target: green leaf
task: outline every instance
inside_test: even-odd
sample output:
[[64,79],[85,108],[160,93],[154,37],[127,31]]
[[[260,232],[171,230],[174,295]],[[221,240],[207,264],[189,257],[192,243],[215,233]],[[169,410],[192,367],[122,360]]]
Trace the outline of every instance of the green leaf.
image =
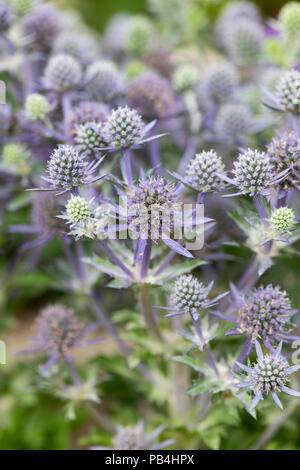
[[202,363],[188,356],[173,356],[172,359],[176,361],[186,365],[193,368],[193,369],[206,375],[209,370],[209,368]]
[[117,266],[113,264],[109,261],[105,259],[96,256],[92,258],[83,258],[83,262],[93,266],[101,272],[117,278],[127,279],[127,275],[122,271],[122,269]]
[[[162,281],[166,281],[174,278],[186,273],[188,273],[194,269],[202,265],[207,264],[207,262],[202,260],[198,260],[194,260],[186,261],[180,264],[172,265],[167,268],[158,276],[153,276],[158,282]],[[154,270],[158,269],[158,265]]]

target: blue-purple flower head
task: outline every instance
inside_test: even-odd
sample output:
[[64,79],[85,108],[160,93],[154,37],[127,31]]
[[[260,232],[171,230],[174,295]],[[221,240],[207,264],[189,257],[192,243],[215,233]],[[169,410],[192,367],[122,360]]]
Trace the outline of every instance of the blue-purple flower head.
[[207,193],[213,191],[219,190],[223,187],[223,183],[218,175],[223,173],[225,169],[225,166],[222,161],[221,157],[218,156],[215,151],[212,150],[208,151],[204,151],[196,155],[191,161],[186,169],[185,178],[186,183],[192,187],[193,189]]
[[176,310],[191,314],[196,314],[200,311],[206,308],[208,303],[207,297],[208,293],[207,288],[205,285],[192,275],[181,275],[175,282],[173,290],[172,299],[172,303]]
[[100,122],[88,122],[83,124],[76,126],[76,132],[74,138],[74,140],[80,152],[88,156],[94,155],[99,152],[99,148],[105,147],[107,143],[105,137],[100,135],[103,133],[103,124]]
[[28,47],[33,50],[44,53],[48,53],[51,49],[57,37],[61,30],[61,25],[58,11],[49,5],[44,5],[46,6],[38,7],[24,17],[23,26],[24,34],[29,43]]
[[285,291],[281,291],[278,286],[274,287],[271,284],[266,287],[261,286],[253,291],[245,300],[243,305],[238,312],[238,330],[242,333],[248,334],[253,342],[258,339],[265,343],[275,344],[273,343],[281,340],[282,336],[288,333],[290,326],[290,318],[296,312],[292,309],[290,299]]
[[222,101],[230,99],[230,98],[236,89],[238,85],[238,76],[237,72],[235,68],[231,63],[227,62],[217,62],[205,72],[203,80],[204,80],[204,85],[205,91],[210,98],[217,101]]
[[258,358],[257,362],[251,367],[246,366],[238,362],[237,365],[248,374],[245,382],[242,382],[236,385],[242,388],[250,388],[254,393],[254,398],[251,404],[250,410],[254,409],[258,403],[271,393],[275,403],[282,409],[283,407],[277,393],[283,392],[293,396],[300,396],[300,392],[294,390],[286,386],[290,380],[289,376],[300,369],[300,365],[290,366],[288,362],[281,354],[281,347],[282,343],[280,343],[277,349],[274,353],[264,356],[260,344],[255,340],[255,345]]
[[256,23],[260,23],[260,14],[258,9],[256,5],[249,1],[235,1],[227,4],[222,10],[217,23],[216,31],[218,39],[223,45],[226,42],[228,30],[232,27],[233,24],[238,22],[241,20],[247,20]]
[[85,90],[90,100],[94,100],[100,102],[109,102],[115,98],[121,91],[122,85],[120,74],[116,66],[113,62],[106,60],[101,60],[103,61],[98,61],[92,64],[88,67],[85,75],[86,85]]
[[278,82],[277,88],[275,94],[278,101],[279,107],[284,111],[293,113],[298,114],[300,111],[300,72],[297,70],[292,70],[290,71],[284,72]]
[[47,164],[47,179],[54,188],[60,188],[69,189],[73,187],[76,187],[84,183],[86,176],[87,162],[74,147],[67,145],[59,145],[52,153]]
[[234,167],[232,171],[234,176],[234,183],[241,193],[252,196],[263,193],[271,185],[274,178],[273,168],[268,156],[263,152],[249,149],[245,152],[240,154],[238,158],[234,163]]
[[221,106],[216,118],[215,125],[215,129],[217,137],[225,142],[232,143],[241,142],[244,137],[251,132],[251,128],[252,124],[251,120],[251,116],[247,107],[241,104],[233,103],[226,103]]
[[82,78],[82,71],[80,63],[73,57],[69,55],[65,54],[59,54],[50,58],[45,70],[44,75],[44,83],[47,88],[59,92],[65,92],[69,90],[73,89],[79,86]]
[[174,97],[170,83],[167,79],[152,71],[147,71],[133,80],[129,86],[127,94],[127,98],[129,106],[137,110],[143,117],[152,119],[157,118],[161,118],[169,115],[174,105]]
[[144,136],[144,131],[145,125],[139,113],[134,109],[124,106],[126,107],[119,107],[113,110],[110,116],[105,123],[104,130],[105,137],[111,146],[118,148],[124,148],[132,146],[141,142]]
[[225,47],[229,56],[233,63],[239,66],[247,66],[255,64],[259,62],[261,56],[263,44],[263,29],[260,24],[244,18],[232,23],[231,27],[226,32]]
[[83,101],[77,105],[71,110],[68,122],[68,134],[72,139],[76,133],[77,126],[88,123],[92,122],[103,123],[108,116],[108,108],[104,105],[99,103],[88,101]]
[[280,188],[287,191],[293,188],[300,190],[300,139],[292,132],[278,137],[274,137],[267,147],[267,154],[272,165],[275,174],[277,175],[283,171],[288,170],[288,173],[284,179],[280,183]]

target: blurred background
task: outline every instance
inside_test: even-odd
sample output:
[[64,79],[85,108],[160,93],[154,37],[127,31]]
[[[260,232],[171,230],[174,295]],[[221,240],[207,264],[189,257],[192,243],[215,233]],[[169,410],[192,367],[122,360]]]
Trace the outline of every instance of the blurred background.
[[[125,12],[144,12],[147,8],[147,0],[76,0],[56,0],[56,3],[62,8],[74,8],[81,12],[88,24],[98,30],[102,30],[110,17],[116,13]],[[284,0],[260,0],[255,2],[260,8],[264,14],[272,16],[276,15],[280,8],[287,2]],[[212,11],[219,9],[220,5],[226,4],[228,0],[193,0],[197,3],[210,7]]]

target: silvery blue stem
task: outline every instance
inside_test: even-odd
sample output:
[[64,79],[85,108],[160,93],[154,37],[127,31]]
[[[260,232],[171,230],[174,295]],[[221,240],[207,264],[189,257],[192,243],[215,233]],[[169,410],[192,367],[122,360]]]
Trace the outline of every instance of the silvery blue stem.
[[112,250],[104,240],[99,240],[99,245],[104,252],[105,253],[108,255],[111,260],[112,261],[118,266],[132,279],[134,278],[133,274],[124,264]]
[[157,276],[163,272],[168,266],[172,260],[173,260],[176,255],[176,252],[172,251],[170,251],[170,252],[163,261],[155,272],[156,277]]
[[66,140],[68,140],[67,135],[67,129],[70,115],[72,108],[72,97],[70,93],[67,92],[63,94],[61,98],[62,102],[63,113],[64,119],[64,126],[65,130]]
[[161,341],[164,341],[157,326],[156,313],[153,309],[152,305],[151,296],[150,285],[144,284],[140,286],[139,292],[139,296],[138,300],[140,309],[142,313],[146,324],[150,331]]
[[185,171],[190,161],[194,156],[196,152],[197,148],[197,139],[193,137],[191,138],[190,138],[187,144],[186,149],[182,158],[180,164],[178,168],[178,173],[181,174]]
[[[253,345],[251,337],[248,337],[243,347],[241,352],[238,357],[237,361],[241,363],[244,363],[245,360],[249,355],[250,354],[253,347]],[[239,368],[237,364],[235,364],[233,368],[233,370],[239,370]]]
[[126,175],[128,184],[129,188],[130,187],[134,184],[133,183],[132,166],[130,150],[129,148],[124,148],[126,149],[123,149],[124,162]]
[[73,361],[73,357],[69,355],[65,355],[65,361],[67,366],[74,385],[79,385],[80,383],[80,379],[78,374],[74,366]]
[[259,194],[257,194],[253,197],[255,205],[257,209],[258,213],[262,220],[264,224],[266,224],[267,214],[264,205],[263,200],[263,196]]
[[[209,363],[215,372],[217,376],[219,376],[219,372],[212,353],[208,344],[205,349],[207,359]],[[204,339],[201,326],[200,323],[199,318],[195,318],[194,315],[191,315],[192,320],[197,334],[200,340],[200,341],[204,343]]]
[[140,277],[142,281],[146,276],[147,276],[151,258],[152,246],[152,241],[149,239],[148,239],[145,246],[144,252],[142,258],[140,269]]
[[158,139],[154,140],[153,140],[148,143],[150,161],[152,168],[159,167],[155,169],[155,174],[157,174],[161,173],[161,165],[162,165],[160,153],[159,144],[159,140]]

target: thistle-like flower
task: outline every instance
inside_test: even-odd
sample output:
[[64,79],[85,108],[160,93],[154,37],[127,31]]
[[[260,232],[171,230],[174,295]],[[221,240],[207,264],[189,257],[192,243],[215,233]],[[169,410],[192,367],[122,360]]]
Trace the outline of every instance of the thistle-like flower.
[[119,107],[113,110],[110,116],[107,120],[104,126],[104,132],[105,138],[113,148],[125,148],[130,147],[141,142],[143,138],[145,126],[141,117],[135,109],[131,109],[126,106],[124,107]]
[[277,175],[283,171],[288,170],[288,172],[284,180],[280,181],[280,186],[285,192],[292,188],[300,190],[300,140],[292,131],[291,133],[278,137],[273,138],[267,148],[267,154],[273,167],[274,171]]
[[279,13],[278,19],[281,24],[284,33],[289,37],[295,37],[296,34],[300,32],[300,6],[298,2],[293,1],[283,5]]
[[68,126],[68,135],[73,138],[76,133],[77,126],[91,122],[103,123],[107,118],[109,113],[108,109],[105,105],[93,102],[86,101],[88,102],[83,101],[76,106],[72,109],[69,117]]
[[205,90],[209,97],[216,101],[223,100],[228,100],[235,90],[238,84],[238,77],[237,72],[234,66],[227,62],[220,62],[215,64],[210,68],[206,72],[204,76],[204,84]]
[[69,221],[73,223],[81,223],[86,221],[91,215],[91,211],[89,205],[89,204],[83,197],[79,196],[72,196],[69,200],[66,207],[66,213]]
[[251,123],[251,117],[248,109],[244,106],[240,104],[226,103],[221,106],[216,118],[215,127],[216,134],[218,138],[226,142],[231,143],[241,142],[250,131]]
[[36,93],[32,94],[31,94],[26,98],[25,109],[26,114],[29,119],[32,120],[44,119],[50,110],[50,104],[47,98],[40,94]]
[[270,225],[274,232],[278,234],[282,234],[288,232],[293,228],[295,221],[295,214],[293,210],[291,208],[287,207],[281,207],[279,208],[274,210],[271,215],[270,220]]
[[125,45],[126,50],[130,53],[138,57],[142,56],[147,53],[150,47],[153,34],[153,30],[151,22],[146,16],[141,15],[137,15],[132,17],[129,23],[128,28],[127,37]]
[[29,42],[29,48],[39,52],[48,53],[51,49],[54,42],[61,30],[60,18],[56,9],[49,5],[34,9],[31,13],[30,13],[24,17],[23,28],[24,33]]
[[60,34],[57,38],[53,46],[53,54],[65,54],[70,55],[82,64],[90,63],[90,61],[96,58],[97,54],[97,45],[92,37],[81,34],[79,35],[75,32],[71,31],[67,31]]
[[113,62],[104,60],[102,61],[98,61],[90,65],[87,69],[85,76],[86,85],[85,89],[89,97],[89,99],[99,101],[109,102],[117,96],[121,92],[122,85],[119,72],[117,68]]
[[225,169],[225,166],[222,161],[221,157],[218,156],[215,151],[211,150],[209,151],[204,151],[198,154],[196,154],[187,167],[184,179],[187,184],[197,191],[207,193],[213,191],[219,190],[223,187],[223,183],[218,175],[223,173]]
[[237,322],[238,325],[237,330],[233,330],[231,334],[245,333],[250,336],[252,343],[257,339],[267,344],[273,344],[283,339],[287,340],[291,316],[297,312],[292,309],[290,300],[285,291],[281,291],[278,285],[274,288],[271,284],[266,287],[261,286],[253,291],[244,301],[244,303],[239,310]]
[[[162,449],[168,447],[174,443],[174,439],[170,439],[156,444],[154,442],[164,430],[166,426],[159,426],[150,436],[145,433],[143,422],[139,422],[136,426],[118,426],[116,434],[113,440],[113,450],[157,450]],[[93,447],[92,450],[110,450],[108,447]]]
[[226,33],[225,46],[231,60],[239,66],[246,66],[258,63],[261,55],[263,42],[263,31],[260,24],[244,18],[232,23],[231,27],[227,29]]
[[82,70],[79,62],[73,57],[69,55],[65,54],[59,54],[50,58],[45,70],[44,75],[44,80],[45,86],[51,90],[59,92],[65,92],[69,90],[73,89],[80,85],[82,77]]
[[31,154],[25,145],[20,143],[10,143],[5,145],[2,151],[2,165],[9,171],[17,175],[22,176],[27,176],[31,169],[30,161],[31,159]]
[[102,138],[101,135],[103,132],[103,124],[95,122],[87,122],[76,127],[76,132],[74,138],[74,140],[78,147],[79,151],[88,156],[94,155],[101,148],[105,147],[106,143],[104,136],[104,134]]
[[292,366],[289,366],[288,362],[281,354],[282,343],[281,342],[275,352],[275,353],[264,356],[260,344],[255,340],[255,345],[257,356],[257,363],[250,367],[244,365],[236,361],[237,365],[248,374],[247,380],[236,385],[241,388],[250,388],[254,393],[254,398],[251,405],[250,410],[254,409],[261,400],[264,400],[265,396],[271,393],[275,403],[282,409],[283,407],[277,393],[279,392],[283,392],[289,395],[300,397],[300,392],[299,392],[287,387],[289,376],[300,369],[300,364]]
[[85,337],[97,328],[99,324],[93,324],[88,327],[84,327],[72,310],[60,305],[52,305],[42,310],[38,319],[36,335],[32,338],[32,342],[35,343],[35,347],[20,352],[19,354],[38,354],[45,353],[50,356],[49,360],[44,366],[40,368],[40,373],[45,374],[61,359],[68,360],[71,356],[72,348],[86,346],[101,341],[101,338],[96,338],[90,341],[86,340]]
[[249,21],[256,23],[260,23],[260,14],[258,9],[256,5],[251,2],[247,1],[236,1],[229,3],[223,8],[220,17],[219,15],[216,31],[218,39],[222,44],[226,43],[228,30],[236,23],[243,19]]
[[267,189],[272,183],[274,179],[273,169],[268,157],[264,152],[249,149],[244,153],[239,154],[238,160],[234,162],[234,167],[232,171],[234,176],[234,184],[239,190],[241,194],[248,194],[252,196],[266,193]]
[[17,16],[22,17],[31,12],[35,6],[36,0],[11,0],[11,3],[13,11]]
[[292,70],[283,73],[278,83],[275,95],[278,101],[280,108],[284,111],[293,113],[298,114],[300,111],[300,72],[297,70]]
[[170,113],[174,104],[174,98],[171,86],[168,80],[155,72],[147,71],[133,80],[129,86],[127,95],[127,99],[130,106],[138,111],[143,117],[152,119],[165,117]]
[[173,84],[174,88],[177,93],[183,93],[194,88],[198,84],[200,80],[200,76],[199,71],[197,67],[191,64],[182,64],[177,67],[174,72],[173,77]]

